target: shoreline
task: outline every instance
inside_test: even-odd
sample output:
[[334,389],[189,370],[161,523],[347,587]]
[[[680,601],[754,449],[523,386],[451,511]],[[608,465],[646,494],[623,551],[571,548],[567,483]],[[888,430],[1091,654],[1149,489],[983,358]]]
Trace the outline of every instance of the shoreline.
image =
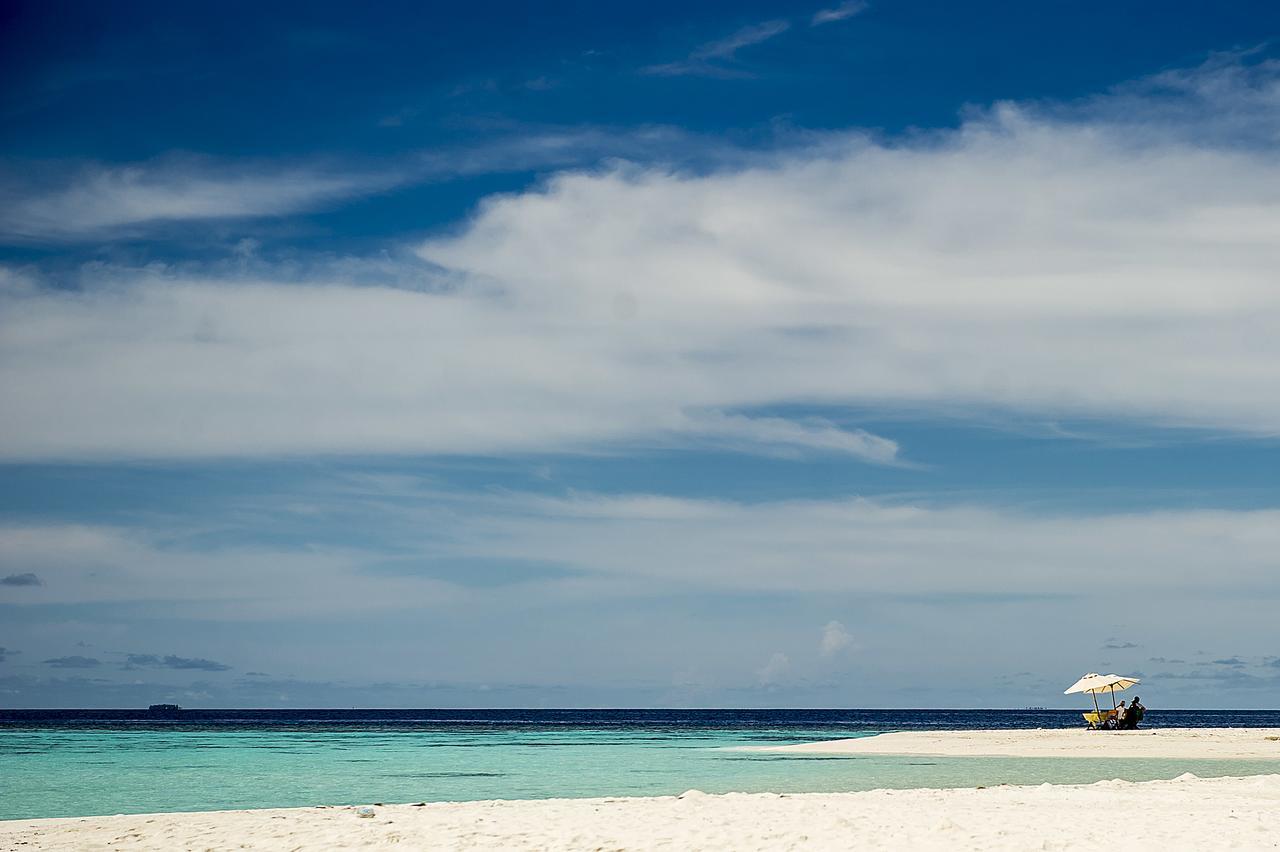
[[956,757],[1119,758],[1138,760],[1233,760],[1265,763],[1265,774],[1203,778],[1185,772],[1174,779],[1147,781],[1104,780],[1095,783],[906,788],[855,792],[706,794],[693,790],[679,796],[516,799],[360,806],[346,805],[0,820],[0,849],[49,850],[74,848],[99,850],[256,849],[271,852],[365,848],[582,849],[721,848],[765,850],[807,848],[913,849],[1098,849],[1114,847],[1116,819],[1134,836],[1172,848],[1280,848],[1280,728],[1159,728],[1107,733],[1070,728],[898,732],[785,746],[738,747],[755,752]]
[[1074,758],[1222,760],[1280,760],[1280,728],[1151,728],[1128,731],[1090,731],[1083,728],[1063,729],[1011,729],[895,732],[860,737],[782,746],[743,747],[751,751],[856,755],[863,754],[910,756],[971,757]]
[[1100,849],[1115,846],[1115,819],[1122,818],[1128,835],[1171,848],[1267,848],[1280,843],[1280,774],[1247,777],[1200,779],[1188,774],[1172,780],[1140,782],[1104,781],[1088,785],[997,786],[980,788],[888,790],[848,793],[706,795],[693,790],[678,797],[521,800],[376,806],[368,819],[350,806],[69,818],[0,822],[0,847],[33,850],[77,848],[92,849],[168,850],[173,848],[288,850],[367,848],[594,849],[707,848],[759,849],[830,848],[895,849]]

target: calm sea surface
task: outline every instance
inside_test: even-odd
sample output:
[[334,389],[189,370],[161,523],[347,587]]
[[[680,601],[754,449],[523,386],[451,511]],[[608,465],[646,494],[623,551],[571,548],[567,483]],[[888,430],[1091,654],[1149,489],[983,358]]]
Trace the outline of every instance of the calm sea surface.
[[[1255,774],[1280,771],[1278,762],[981,758],[788,755],[734,751],[734,746],[786,744],[898,730],[1071,727],[1081,722],[1078,711],[866,711],[862,710],[784,711],[549,711],[191,710],[166,719],[135,711],[0,711],[0,819],[260,807],[483,799],[677,794],[691,788],[712,792],[745,791],[803,792],[1031,783],[1087,783],[1112,778],[1147,780],[1191,772],[1203,776]],[[1150,726],[1280,727],[1280,711],[1156,711],[1147,716]]]

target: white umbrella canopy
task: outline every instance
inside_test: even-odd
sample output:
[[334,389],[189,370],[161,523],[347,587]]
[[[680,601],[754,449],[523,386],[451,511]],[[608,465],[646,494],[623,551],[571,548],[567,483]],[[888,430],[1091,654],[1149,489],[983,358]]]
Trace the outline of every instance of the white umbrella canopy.
[[1109,674],[1088,673],[1082,677],[1064,692],[1064,694],[1083,693],[1090,694],[1094,697],[1095,710],[1098,710],[1097,701],[1097,694],[1107,692],[1112,694],[1114,709],[1115,703],[1115,692],[1124,690],[1140,682],[1139,678]]
[[1109,674],[1088,673],[1082,677],[1070,687],[1063,694],[1084,693],[1095,693],[1122,691],[1140,682],[1139,678]]

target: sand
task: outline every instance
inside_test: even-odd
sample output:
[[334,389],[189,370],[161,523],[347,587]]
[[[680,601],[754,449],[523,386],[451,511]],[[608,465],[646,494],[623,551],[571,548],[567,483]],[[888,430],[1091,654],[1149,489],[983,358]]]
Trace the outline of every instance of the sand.
[[868,737],[754,749],[764,751],[907,755],[1111,758],[1280,760],[1280,729],[1248,728],[1181,729],[1171,728],[1124,731],[1092,731],[1080,729],[899,732]]
[[1180,779],[1139,783],[1107,781],[1085,786],[998,787],[978,789],[880,791],[833,794],[689,794],[673,797],[454,803],[376,807],[373,818],[362,818],[350,807],[238,811],[0,822],[0,850],[132,850],[541,849],[562,850],[679,849],[768,849],[1021,850],[1112,850],[1136,844],[1142,849],[1280,849],[1280,774],[1246,778]]

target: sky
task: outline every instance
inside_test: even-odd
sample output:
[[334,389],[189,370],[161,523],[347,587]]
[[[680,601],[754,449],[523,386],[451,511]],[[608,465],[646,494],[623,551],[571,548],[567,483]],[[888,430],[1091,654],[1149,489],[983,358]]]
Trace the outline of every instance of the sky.
[[1072,707],[1062,690],[1089,670],[1138,675],[1148,707],[1280,707],[1280,91],[1280,7],[1261,3],[897,2],[588,4],[82,3],[6,1],[0,21],[0,707],[133,707],[161,701],[196,707]]

